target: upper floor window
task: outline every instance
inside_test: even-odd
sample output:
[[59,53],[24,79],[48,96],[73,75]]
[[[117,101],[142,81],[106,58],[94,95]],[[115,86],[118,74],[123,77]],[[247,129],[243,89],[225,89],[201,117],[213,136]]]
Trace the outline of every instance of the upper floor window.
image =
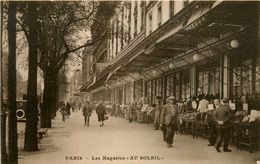
[[158,26],[162,25],[161,24],[162,18],[162,10],[161,3],[159,3],[158,6],[158,17],[157,22],[158,20]]
[[149,14],[149,23],[148,21],[149,25],[148,28],[149,26],[149,30],[148,30],[150,34],[152,31],[152,22],[153,24],[152,20],[153,22],[152,18],[153,20],[152,13],[151,11]]
[[122,14],[121,17],[121,28],[120,32],[121,36],[121,51],[125,45],[124,44],[124,38],[125,40],[124,35],[124,14]]
[[134,12],[134,36],[136,36],[137,32],[137,15],[138,17],[137,10],[137,1],[135,1]]
[[143,1],[141,1],[141,6],[140,4],[141,10],[141,28],[140,26],[141,32],[144,28],[145,20],[145,2]]
[[[130,42],[131,38],[131,7],[130,7],[129,11],[128,20],[128,38],[127,36],[128,40],[128,44]],[[130,5],[131,6],[131,2]]]

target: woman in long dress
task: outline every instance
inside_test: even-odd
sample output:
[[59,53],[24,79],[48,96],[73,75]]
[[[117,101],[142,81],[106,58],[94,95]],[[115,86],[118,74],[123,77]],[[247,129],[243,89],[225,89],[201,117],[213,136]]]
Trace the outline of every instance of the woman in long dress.
[[102,102],[100,102],[96,109],[96,112],[98,116],[98,122],[102,122],[101,123],[100,127],[104,126],[104,119],[105,121],[104,117],[107,113],[106,114],[105,107]]

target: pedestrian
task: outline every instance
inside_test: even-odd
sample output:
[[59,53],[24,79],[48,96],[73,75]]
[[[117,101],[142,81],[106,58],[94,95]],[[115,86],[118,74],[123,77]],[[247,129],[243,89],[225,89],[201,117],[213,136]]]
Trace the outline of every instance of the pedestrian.
[[112,109],[111,116],[113,116],[115,115],[116,108],[116,104],[113,104],[112,107],[111,111]]
[[207,95],[206,95],[202,98],[203,99],[199,101],[198,111],[200,112],[200,120],[203,120],[203,117],[208,110],[209,101],[205,98],[207,98]]
[[209,101],[205,98],[207,97],[205,95],[202,99],[202,100],[199,101],[198,111],[202,113],[209,111],[208,110]]
[[76,109],[76,111],[79,110],[80,112],[81,108],[81,105],[82,107],[81,102],[78,102],[78,109]]
[[156,103],[154,109],[154,130],[158,130],[160,126],[160,119],[162,108],[162,97],[160,96],[156,96]]
[[215,113],[218,109],[220,104],[220,100],[218,98],[214,100],[214,106],[213,110],[208,111],[208,116],[209,116],[208,120],[209,128],[209,142],[208,146],[214,146],[216,142],[217,136],[217,129],[216,124],[214,120],[214,117]]
[[88,126],[89,126],[91,113],[92,113],[92,109],[89,101],[88,100],[84,106],[83,104],[83,109],[82,110],[84,118],[84,124]]
[[100,102],[97,107],[96,110],[96,112],[98,116],[98,122],[102,122],[101,123],[100,127],[104,126],[104,122],[105,118],[104,118],[107,113],[106,114],[105,107],[102,102]]
[[189,96],[186,102],[186,112],[188,113],[193,112],[192,101],[190,97]]
[[70,112],[71,107],[69,102],[67,102],[66,107],[67,112],[66,113],[68,114],[66,114],[69,119],[70,114],[71,116],[71,110]]
[[178,105],[178,114],[179,118],[178,116],[177,127],[177,134],[181,134],[183,133],[182,126],[183,126],[182,123],[182,117],[181,117],[186,111],[186,106],[185,102],[186,104],[186,99],[180,100],[180,103]]
[[193,112],[197,111],[198,107],[198,105],[195,95],[192,99],[192,106]]
[[161,117],[161,126],[165,125],[166,129],[166,140],[167,146],[168,148],[172,147],[174,135],[175,132],[177,127],[178,115],[178,106],[176,104],[176,98],[172,96],[171,96],[167,99],[168,103],[163,107],[163,109]]
[[115,113],[114,117],[115,116],[116,117],[119,115],[120,111],[120,105],[118,104],[116,104]]
[[231,119],[232,117],[231,110],[228,103],[229,103],[229,99],[228,98],[224,98],[222,102],[223,102],[218,108],[215,113],[214,118],[216,122],[217,126],[217,132],[218,136],[217,138],[216,145],[215,147],[217,152],[222,152],[220,151],[220,147],[222,144],[222,143],[224,139],[223,151],[226,152],[232,152],[230,151],[232,150],[228,149],[229,139],[230,136],[229,136],[231,129]]
[[129,121],[129,123],[131,123],[133,119],[133,114],[135,110],[135,103],[134,102],[128,107],[127,116],[127,117]]
[[60,110],[62,117],[62,121],[65,122],[65,117],[67,114],[67,110],[65,104],[66,103],[63,103]]

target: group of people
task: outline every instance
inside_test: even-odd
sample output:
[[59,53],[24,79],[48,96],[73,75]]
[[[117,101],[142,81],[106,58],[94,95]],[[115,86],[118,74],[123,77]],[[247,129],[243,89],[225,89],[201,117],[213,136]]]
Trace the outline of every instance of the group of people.
[[[93,110],[94,110],[94,106],[92,103],[91,105],[89,101],[86,101],[86,102],[80,105],[81,109],[82,109],[82,113],[84,117],[84,125],[89,126],[90,122],[90,118]],[[104,102],[99,102],[96,107],[96,112],[98,116],[98,122],[101,122],[100,127],[104,126],[104,121],[109,118],[105,115],[107,114],[106,109],[103,103]],[[67,116],[68,119],[71,114],[71,107],[73,111],[75,111],[68,101],[67,104],[63,103],[60,109],[60,110],[62,117],[62,121],[66,122],[65,121]],[[80,108],[79,109],[80,111]]]
[[[231,110],[229,106],[229,98],[224,98],[221,104],[219,99],[214,99],[214,109],[210,111],[206,110],[208,104],[205,95],[199,102],[195,111],[199,111],[199,113],[207,112],[211,115],[210,123],[209,146],[215,146],[217,152],[221,152],[220,147],[222,146],[222,142],[224,142],[223,147],[223,152],[229,152],[231,151],[228,147],[230,135],[232,114]],[[182,108],[184,108],[183,104],[182,104],[178,103],[175,97],[171,96],[167,99],[166,105],[163,105],[161,96],[156,96],[156,103],[154,109],[154,130],[161,129],[163,134],[163,139],[166,143],[168,148],[172,147],[174,136],[178,129],[180,122],[179,116],[182,112]],[[187,109],[187,106],[184,107]]]
[[[153,105],[154,121],[154,130],[162,130],[163,137],[163,141],[165,141],[168,148],[172,147],[174,136],[177,131],[181,132],[180,129],[180,120],[179,116],[186,112],[191,112],[206,113],[210,116],[209,123],[209,146],[215,146],[217,152],[221,152],[220,147],[222,146],[222,142],[224,142],[223,147],[223,152],[228,152],[232,151],[228,148],[229,140],[229,136],[231,129],[231,124],[232,114],[231,110],[229,106],[229,98],[224,98],[221,103],[218,98],[214,99],[214,106],[213,110],[208,110],[209,101],[206,96],[202,96],[201,100],[195,102],[190,99],[184,99],[183,101],[177,102],[176,98],[172,96],[168,97],[164,106],[161,96],[156,96],[156,104]],[[89,127],[91,114],[94,109],[94,105],[93,105],[88,101],[81,105],[82,112],[84,117],[84,124]],[[105,105],[101,102],[99,102],[96,107],[96,112],[98,116],[98,122],[100,122],[100,127],[104,126],[104,120],[108,119]],[[62,115],[62,120],[65,121],[65,117],[70,115],[70,109],[71,107],[69,103],[62,105],[60,111]],[[132,122],[133,118],[133,111],[135,111],[139,104],[134,103],[128,107],[127,113],[129,122]],[[117,106],[113,106],[111,115],[115,115],[115,116],[119,113],[119,109],[115,109],[121,107]]]
[[156,103],[154,107],[154,130],[156,130],[161,129],[163,133],[163,141],[165,141],[167,145],[168,148],[172,147],[174,136],[175,133],[177,128],[178,120],[178,106],[177,106],[175,97],[171,96],[168,98],[167,99],[167,104],[165,105],[162,104],[162,98],[159,96],[157,96],[156,99]]

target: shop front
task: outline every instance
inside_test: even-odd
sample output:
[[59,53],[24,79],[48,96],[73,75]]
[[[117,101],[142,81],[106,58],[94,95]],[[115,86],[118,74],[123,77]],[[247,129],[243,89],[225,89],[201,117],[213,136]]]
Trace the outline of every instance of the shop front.
[[191,97],[191,76],[190,69],[185,69],[185,70],[178,72],[176,72],[166,75],[166,87],[165,85],[166,93],[166,97],[172,96],[176,97],[177,100],[181,100],[182,99]]

